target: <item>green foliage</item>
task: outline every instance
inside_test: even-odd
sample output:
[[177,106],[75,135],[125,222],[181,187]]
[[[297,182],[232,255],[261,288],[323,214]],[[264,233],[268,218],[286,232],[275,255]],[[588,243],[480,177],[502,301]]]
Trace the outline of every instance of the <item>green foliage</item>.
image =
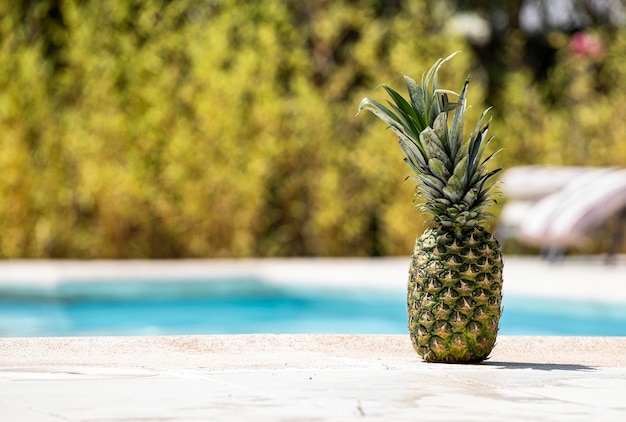
[[[421,222],[410,206],[410,188],[402,186],[395,153],[354,118],[356,100],[379,79],[400,78],[403,69],[420,68],[418,60],[454,48],[434,36],[422,2],[410,2],[406,10],[385,9],[384,2],[364,0],[306,4],[284,1],[240,2],[232,0],[217,2],[137,0],[97,1],[47,0],[33,6],[20,3],[0,5],[0,166],[3,176],[0,182],[0,255],[4,257],[41,257],[116,258],[314,255],[360,255],[407,252],[412,241],[405,236],[407,229],[416,233]],[[433,43],[415,42],[430,37]]]
[[[502,90],[498,96],[498,105],[494,110],[494,127],[498,127],[498,132],[506,134],[495,141],[506,150],[496,160],[504,167],[522,164],[574,165],[595,166],[626,166],[626,143],[622,140],[626,125],[622,110],[626,95],[623,88],[626,78],[624,55],[626,51],[626,30],[609,31],[606,27],[587,32],[601,40],[608,49],[608,55],[600,58],[573,53],[569,45],[571,39],[564,34],[553,34],[554,46],[557,50],[555,63],[543,81],[536,81],[528,69],[521,67],[506,74]],[[514,36],[511,41],[509,54],[513,57],[518,49],[517,41]]]
[[[413,184],[402,182],[407,174],[391,133],[380,136],[380,123],[354,118],[359,99],[372,94],[372,88],[383,81],[402,87],[404,74],[417,77],[428,63],[455,50],[465,50],[440,76],[453,86],[460,86],[475,64],[463,40],[440,36],[444,22],[430,12],[427,0],[388,2],[377,0],[299,2],[295,0],[197,2],[193,0],[43,0],[0,2],[0,257],[124,258],[407,254],[424,221],[411,205]],[[498,158],[512,162],[521,141],[543,154],[541,140],[566,131],[567,111],[562,109],[562,129],[551,127],[543,88],[531,87],[520,71],[506,89],[525,94],[503,109],[494,130],[506,150]],[[610,97],[590,103],[578,99],[580,139],[608,147],[625,123],[614,107],[622,94],[614,90]],[[485,97],[480,78],[473,78],[468,118],[477,120]],[[607,62],[604,79],[622,78],[621,55]],[[607,157],[614,162],[626,155],[623,148],[597,154],[596,163]],[[608,115],[584,115],[586,110],[606,110]],[[543,121],[536,127],[515,115]],[[572,83],[561,74],[559,81],[567,87]],[[616,42],[621,52],[624,43],[619,36]],[[535,111],[534,97],[543,105]]]

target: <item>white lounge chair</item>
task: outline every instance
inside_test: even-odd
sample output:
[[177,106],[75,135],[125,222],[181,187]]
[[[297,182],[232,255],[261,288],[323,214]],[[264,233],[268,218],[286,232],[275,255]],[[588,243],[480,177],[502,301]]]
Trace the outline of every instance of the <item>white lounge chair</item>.
[[626,224],[626,169],[609,168],[525,166],[511,169],[502,175],[502,190],[507,200],[502,210],[499,223],[505,241],[509,238],[515,238],[524,244],[538,247],[551,253],[577,247],[583,242],[598,233],[600,227],[613,217],[620,219],[622,227],[614,236],[608,256],[614,255],[620,246]]

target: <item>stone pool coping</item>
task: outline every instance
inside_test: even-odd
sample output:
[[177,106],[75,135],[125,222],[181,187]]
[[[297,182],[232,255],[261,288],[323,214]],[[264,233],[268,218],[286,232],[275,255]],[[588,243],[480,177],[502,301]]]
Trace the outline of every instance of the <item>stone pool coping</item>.
[[481,365],[424,364],[415,353],[407,335],[261,335],[240,335],[146,337],[0,338],[0,419],[10,421],[156,420],[245,420],[266,421],[350,420],[359,419],[387,421],[392,420],[482,421],[489,420],[580,421],[622,421],[626,413],[626,337],[518,337],[500,336],[490,359]]

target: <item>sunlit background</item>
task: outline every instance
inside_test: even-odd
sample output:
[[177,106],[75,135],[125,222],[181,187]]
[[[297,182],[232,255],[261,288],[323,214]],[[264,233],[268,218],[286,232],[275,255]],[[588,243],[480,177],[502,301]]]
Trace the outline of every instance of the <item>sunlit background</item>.
[[[470,120],[491,105],[493,149],[505,148],[493,161],[505,169],[531,164],[567,166],[626,166],[626,34],[622,1],[564,0],[461,1],[392,0],[314,1],[284,0],[235,1],[231,0],[13,0],[0,3],[0,258],[136,258],[408,255],[425,222],[412,203],[414,188],[393,135],[371,116],[354,116],[362,96],[385,97],[374,87],[385,82],[402,91],[402,74],[418,78],[437,58],[462,50],[441,72],[441,83],[456,91],[470,74]],[[578,253],[604,252],[607,236],[600,236],[574,250]],[[540,248],[511,240],[504,245],[507,253],[536,253]],[[605,229],[612,231],[620,222],[617,215],[605,218]]]

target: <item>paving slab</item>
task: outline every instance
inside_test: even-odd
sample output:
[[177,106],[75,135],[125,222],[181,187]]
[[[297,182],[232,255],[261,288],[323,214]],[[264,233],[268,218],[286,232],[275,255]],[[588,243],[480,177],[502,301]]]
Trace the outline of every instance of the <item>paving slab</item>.
[[123,421],[168,420],[341,421],[358,420],[501,421],[522,420],[545,421],[626,421],[626,337],[518,337],[500,336],[490,359],[479,365],[428,364],[419,359],[406,335],[259,335],[36,338],[0,338],[0,421]]

